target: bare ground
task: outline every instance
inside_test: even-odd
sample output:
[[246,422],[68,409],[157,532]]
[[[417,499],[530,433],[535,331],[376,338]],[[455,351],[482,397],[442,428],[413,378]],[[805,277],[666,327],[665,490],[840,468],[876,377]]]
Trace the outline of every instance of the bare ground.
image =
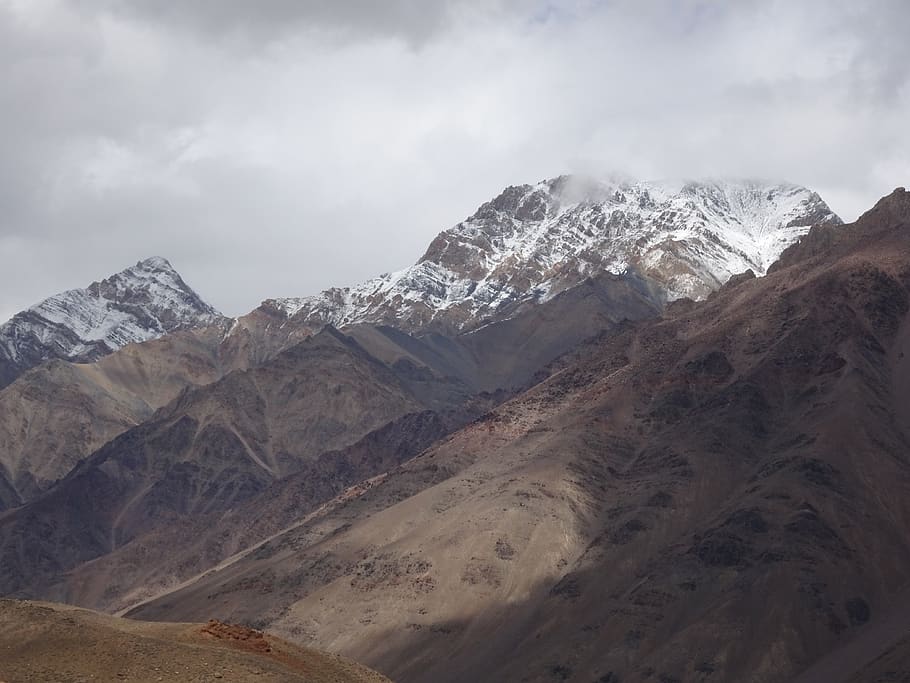
[[203,624],[151,623],[127,620],[60,605],[27,601],[0,600],[0,679],[3,683],[116,681],[193,683],[207,681],[232,681],[334,683],[388,683],[388,679],[365,668],[334,655],[292,645],[271,635],[241,626],[211,622]]

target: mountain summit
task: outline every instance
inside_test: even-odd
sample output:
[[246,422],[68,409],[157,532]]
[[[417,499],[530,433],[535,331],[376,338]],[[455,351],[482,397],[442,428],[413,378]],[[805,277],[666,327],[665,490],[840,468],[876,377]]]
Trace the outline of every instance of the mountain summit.
[[74,289],[55,295],[16,315],[0,327],[0,387],[6,386],[25,370],[53,358],[82,362],[95,360],[130,343],[147,341],[178,329],[212,323],[221,317],[215,309],[201,299],[183,280],[166,259],[152,256],[106,279],[93,283],[84,289]]
[[841,225],[841,221],[815,192],[794,184],[748,180],[720,180],[643,182],[621,179],[602,181],[580,176],[562,176],[535,184],[509,187],[463,222],[439,234],[415,265],[350,288],[330,289],[314,297],[265,301],[262,307],[315,327],[324,324],[343,325],[360,322],[385,323],[412,330],[429,327],[464,330],[512,315],[525,304],[539,303],[597,273],[637,271],[660,283],[668,298],[703,298],[734,274],[748,270],[762,275],[784,249],[817,224]]
[[[500,681],[635,683],[736,681],[816,683],[906,680],[910,654],[910,457],[910,193],[898,189],[849,227],[815,227],[765,278],[735,278],[703,302],[670,304],[661,317],[617,327],[560,361],[545,379],[416,455],[366,490],[336,500],[266,541],[183,584],[127,613],[132,618],[188,622],[210,617],[249,622],[364,662],[401,683]],[[127,570],[159,554],[144,547],[118,564],[87,563],[106,589]],[[6,538],[46,543],[21,535],[23,512],[12,511],[0,531]],[[34,516],[66,542],[75,534]],[[142,461],[130,439],[130,461]],[[4,553],[17,561],[12,541]]]

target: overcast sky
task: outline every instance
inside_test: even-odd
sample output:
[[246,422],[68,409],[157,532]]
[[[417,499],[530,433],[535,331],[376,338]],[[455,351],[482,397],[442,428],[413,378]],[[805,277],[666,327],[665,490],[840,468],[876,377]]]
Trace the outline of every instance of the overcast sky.
[[507,185],[535,181],[567,172],[623,172],[642,179],[728,175],[785,179],[814,188],[848,221],[896,186],[910,184],[910,1],[480,0],[133,0],[0,0],[0,320],[54,292],[90,283],[150,255],[166,256],[203,297],[229,315],[247,312],[267,297],[304,295],[404,267],[417,259],[435,234],[461,220]]

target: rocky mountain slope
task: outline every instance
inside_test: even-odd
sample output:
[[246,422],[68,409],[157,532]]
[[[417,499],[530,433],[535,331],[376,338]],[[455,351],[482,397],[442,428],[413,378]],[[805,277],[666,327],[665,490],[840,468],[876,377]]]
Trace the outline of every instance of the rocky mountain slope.
[[[638,499],[610,504],[628,494],[618,473],[623,458],[664,460],[651,452],[661,443],[697,452],[715,423],[692,418],[691,433],[660,432],[648,416],[655,386],[678,380],[677,359],[702,342],[689,312],[705,309],[698,324],[713,329],[711,315],[735,316],[720,303],[729,289],[760,287],[751,305],[789,290],[777,273],[833,248],[835,232],[817,229],[770,270],[770,262],[813,223],[831,227],[840,223],[816,194],[795,186],[749,182],[645,183],[564,178],[507,190],[465,222],[441,234],[413,268],[351,289],[302,300],[274,300],[236,321],[227,321],[199,300],[163,259],[150,259],[104,282],[50,299],[0,327],[0,372],[17,380],[0,391],[0,508],[22,506],[0,513],[0,593],[57,599],[112,610],[134,607],[157,618],[183,614],[203,621],[205,608],[348,651],[409,680],[512,675],[501,654],[532,637],[525,629],[544,610],[541,657],[577,640],[557,622],[572,617],[572,603],[547,602],[551,584],[566,580],[599,536],[613,532],[609,505],[638,510]],[[726,351],[688,359],[724,376],[685,391],[713,390],[730,441],[748,449],[750,434],[737,431],[739,393],[728,396],[726,361],[750,387],[755,367]],[[737,476],[721,466],[694,499],[702,506],[674,521],[697,535],[711,503]],[[680,296],[703,298],[736,271],[771,272],[776,285],[757,284],[742,275],[699,310],[690,300],[673,303],[667,322],[637,327]],[[600,663],[571,663],[521,663],[529,681],[589,676]],[[516,392],[552,378],[479,422],[467,424]],[[619,389],[603,376],[622,369],[637,378],[633,388]],[[636,554],[611,584],[620,595],[629,571],[644,572]],[[502,632],[489,621],[508,617],[513,607],[526,615]],[[489,526],[497,535],[493,552],[472,534]],[[801,307],[768,324],[799,326]],[[458,650],[472,655],[444,666],[454,635]],[[347,631],[341,625],[354,617],[353,595],[366,610]],[[338,615],[326,614],[316,595],[338,606]],[[51,359],[100,360],[87,366]],[[667,552],[668,531],[654,543]],[[741,320],[724,334],[744,334]],[[673,481],[659,481],[673,501]],[[655,486],[635,479],[633,491]]]
[[323,451],[348,445],[387,422],[425,407],[399,375],[364,351],[356,342],[329,328],[254,370],[233,373],[216,383],[184,392],[149,420],[119,436],[82,463],[60,483],[28,505],[11,511],[0,523],[8,532],[0,572],[13,571],[28,583],[42,573],[32,562],[36,542],[44,548],[39,564],[45,568],[69,568],[79,560],[90,560],[154,529],[172,524],[178,519],[227,510],[263,491],[272,481],[307,467]]
[[[292,528],[132,613],[141,618],[189,619],[203,614],[266,625],[298,641],[317,644],[362,660],[402,682],[482,680],[567,681],[789,681],[831,652],[847,648],[898,606],[910,582],[910,289],[910,194],[901,188],[847,228],[818,227],[785,253],[766,278],[737,277],[704,303],[676,302],[659,321],[621,327],[542,383],[406,463],[358,494],[339,499]],[[864,675],[904,661],[899,638],[859,652],[841,680],[870,680]]]
[[[546,364],[586,339],[637,319],[654,317],[660,310],[645,282],[626,276],[605,276],[587,281],[529,312],[455,338],[433,335],[417,338],[388,327],[352,326],[346,336],[330,327],[251,370],[233,372],[210,384],[187,390],[151,418],[110,442],[63,480],[35,500],[0,517],[0,590],[116,610],[179,582],[290,525],[348,487],[387,471],[501,402],[519,386],[534,383]],[[97,366],[109,366],[127,350],[103,359]],[[150,343],[164,345],[172,336]]]
[[61,681],[161,681],[179,683],[222,680],[264,683],[390,683],[385,677],[334,655],[295,646],[276,637],[240,626],[213,622],[201,624],[151,624],[120,619],[62,605],[0,600],[0,679],[14,683]]
[[154,339],[175,330],[212,324],[222,320],[222,316],[195,293],[165,259],[154,256],[86,288],[67,291],[49,298],[15,316],[0,327],[0,388],[9,384],[24,371],[51,358],[82,362],[93,361],[128,344]]
[[232,368],[230,361],[221,357],[218,348],[224,334],[217,325],[169,334],[146,343],[129,345],[93,363],[79,364],[58,360],[49,361],[27,372],[0,391],[0,510],[26,502],[66,475],[82,460],[115,436],[151,417],[154,412],[178,396],[187,387],[204,385],[222,377]]
[[593,275],[605,272],[621,273],[632,268],[661,284],[668,298],[702,298],[734,274],[750,270],[761,275],[783,250],[815,224],[840,224],[840,220],[815,193],[796,185],[752,181],[640,182],[623,179],[599,181],[577,176],[563,176],[536,184],[510,187],[466,220],[439,235],[415,265],[350,288],[332,289],[314,297],[265,301],[259,312],[280,320],[286,318],[307,328],[364,322],[388,324],[407,330],[464,330],[507,318],[528,305],[541,302]]
[[[643,296],[658,305],[683,291],[700,296],[732,272],[748,267],[761,272],[783,244],[801,234],[809,221],[838,222],[816,195],[796,186],[753,183],[636,183],[563,177],[531,187],[510,188],[464,223],[440,235],[416,267],[346,292],[338,309],[338,291],[314,299],[269,303],[233,322],[220,317],[191,291],[163,258],[152,258],[92,286],[52,297],[0,326],[0,488],[0,509],[25,502],[62,476],[101,444],[148,417],[185,387],[208,383],[239,369],[255,367],[318,332],[324,323],[351,325],[371,321],[421,333],[427,346],[442,345],[450,356],[458,331],[482,330],[492,322],[508,322],[493,333],[459,336],[457,367],[447,369],[479,391],[522,385],[543,365],[584,337],[616,322],[627,310],[634,319]],[[592,307],[593,318],[572,331],[544,324],[552,338],[547,344],[537,333],[533,315],[548,315],[538,305],[578,288],[577,298],[592,294],[585,277],[608,278],[609,269],[626,272],[595,296],[609,298],[609,321],[600,316],[605,300]],[[1,388],[30,367],[50,359],[95,360],[124,345],[123,360],[93,367],[58,365],[41,366],[5,391]],[[174,343],[129,345],[169,331]],[[515,347],[532,353],[503,353],[508,329]],[[449,273],[435,285],[426,269]]]

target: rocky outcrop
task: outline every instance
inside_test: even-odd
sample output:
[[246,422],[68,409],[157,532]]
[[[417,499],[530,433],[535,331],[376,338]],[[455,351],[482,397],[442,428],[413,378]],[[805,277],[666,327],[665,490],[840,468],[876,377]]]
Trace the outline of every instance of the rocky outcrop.
[[99,282],[94,282],[86,288],[70,290],[51,297],[16,315],[0,327],[0,388],[9,384],[26,370],[50,359],[58,359],[81,362],[94,361],[128,344],[150,340],[176,330],[212,324],[223,320],[222,316],[195,293],[165,259],[154,256]]

